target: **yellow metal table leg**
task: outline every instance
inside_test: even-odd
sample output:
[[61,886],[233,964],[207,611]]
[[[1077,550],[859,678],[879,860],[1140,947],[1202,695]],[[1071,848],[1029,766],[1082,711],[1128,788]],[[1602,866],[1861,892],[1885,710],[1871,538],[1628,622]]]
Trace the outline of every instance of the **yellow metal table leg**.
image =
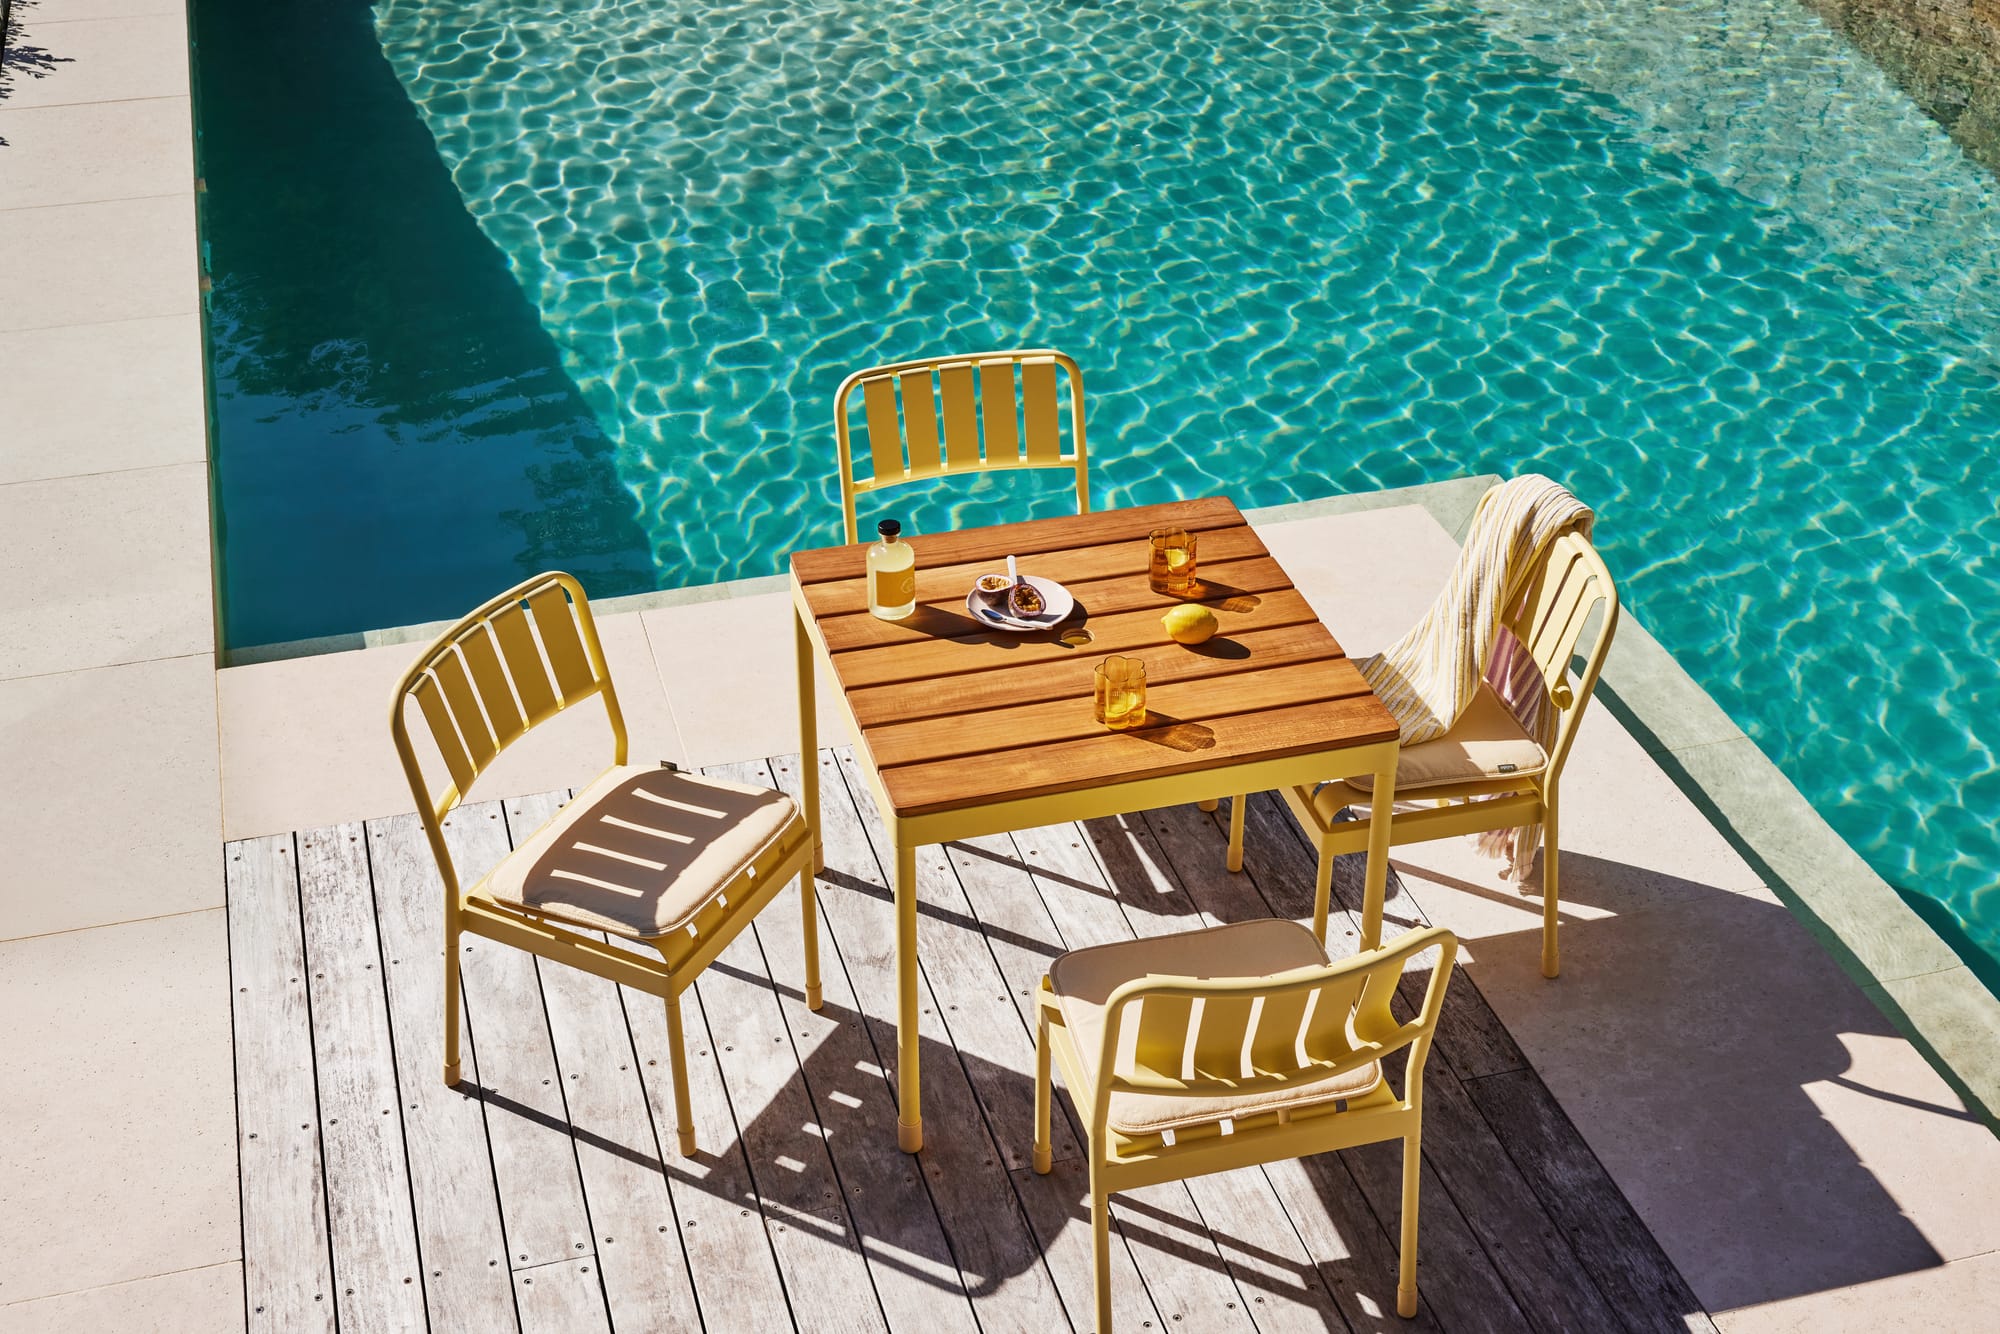
[[890,831],[896,857],[893,889],[896,918],[896,962],[898,1017],[898,1140],[903,1151],[916,1154],[922,1147],[922,1129],[919,1074],[920,1035],[918,990],[919,966],[917,954],[917,894],[914,850],[897,831]]
[[1368,854],[1364,880],[1364,909],[1360,949],[1367,950],[1377,948],[1381,941],[1398,752],[1391,746],[1385,750],[1385,757],[1374,770],[1369,829]]
[[1238,794],[1231,799],[1228,848],[1225,867],[1232,872],[1241,872],[1244,852],[1245,819],[1247,804],[1247,794]]

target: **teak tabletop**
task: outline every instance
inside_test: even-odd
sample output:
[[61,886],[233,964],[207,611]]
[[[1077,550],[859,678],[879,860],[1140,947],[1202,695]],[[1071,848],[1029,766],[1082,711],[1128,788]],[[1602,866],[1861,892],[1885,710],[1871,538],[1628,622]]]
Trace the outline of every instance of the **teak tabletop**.
[[[814,668],[824,667],[838,685],[862,767],[897,852],[901,1139],[912,1152],[922,1143],[917,1097],[914,847],[929,843],[1202,800],[1367,772],[1393,793],[1397,724],[1232,502],[1211,498],[908,538],[917,558],[916,611],[902,622],[878,620],[867,610],[865,544],[798,552],[790,558],[798,635],[805,815],[818,831]],[[977,575],[1003,568],[1011,553],[1022,571],[1059,581],[1076,597],[1077,609],[1054,630],[1019,634],[984,627],[967,612],[965,599]],[[1146,662],[1148,723],[1144,728],[1114,733],[1093,719],[1093,669],[1109,654],[1137,656]],[[1147,534],[1170,525],[1198,534],[1198,587],[1186,597],[1155,592],[1149,587]],[[1206,645],[1180,646],[1165,632],[1161,614],[1188,601],[1214,610],[1222,628]],[[1371,899],[1379,899],[1386,871],[1387,821],[1377,821],[1382,847],[1371,847],[1367,879]],[[1241,800],[1230,816],[1240,834]]]

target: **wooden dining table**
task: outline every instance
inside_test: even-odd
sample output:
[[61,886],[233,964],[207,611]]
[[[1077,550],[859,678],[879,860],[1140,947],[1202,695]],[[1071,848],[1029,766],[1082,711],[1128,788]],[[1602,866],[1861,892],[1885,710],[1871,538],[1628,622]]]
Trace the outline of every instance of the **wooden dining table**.
[[[907,538],[917,556],[916,611],[903,621],[880,620],[868,611],[864,544],[797,552],[789,560],[795,611],[804,813],[815,839],[814,866],[821,866],[815,674],[828,671],[891,847],[896,940],[899,1144],[910,1153],[922,1147],[919,1065],[916,848],[937,843],[1194,802],[1213,810],[1219,799],[1344,776],[1372,775],[1379,812],[1392,805],[1398,746],[1395,720],[1231,500],[1215,497]],[[1023,574],[1058,580],[1076,597],[1076,610],[1053,630],[1021,634],[986,627],[967,611],[967,595],[978,575],[1003,569],[1010,554]],[[1114,732],[1094,720],[1094,667],[1110,654],[1140,657],[1146,663],[1148,719],[1142,728]],[[1197,536],[1197,585],[1182,596],[1150,588],[1148,534],[1159,527],[1182,527]],[[1221,629],[1202,645],[1176,644],[1161,623],[1164,611],[1188,601],[1213,609]],[[1373,821],[1365,879],[1366,906],[1379,921],[1388,860],[1389,820]],[[1231,846],[1240,847],[1245,803],[1231,802]]]

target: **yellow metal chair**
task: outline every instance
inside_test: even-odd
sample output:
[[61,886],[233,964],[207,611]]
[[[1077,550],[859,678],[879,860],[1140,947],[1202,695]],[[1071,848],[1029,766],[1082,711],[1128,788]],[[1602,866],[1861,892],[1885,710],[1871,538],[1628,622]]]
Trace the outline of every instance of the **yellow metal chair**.
[[[1619,600],[1610,574],[1588,539],[1573,532],[1555,539],[1509,629],[1519,638],[1542,675],[1554,721],[1551,743],[1545,747],[1527,733],[1489,686],[1482,684],[1471,706],[1444,736],[1404,748],[1399,758],[1395,797],[1438,805],[1395,812],[1390,825],[1391,846],[1457,835],[1540,824],[1543,831],[1543,975],[1558,976],[1558,782],[1580,720],[1596,684],[1618,624]],[[1285,790],[1282,796],[1318,849],[1314,931],[1323,940],[1328,917],[1333,857],[1366,850],[1372,817],[1337,822],[1340,810],[1369,803],[1371,781],[1365,777]],[[1575,678],[1570,669],[1577,643],[1593,613],[1602,610],[1598,629]],[[1365,904],[1362,945],[1365,949],[1380,940],[1382,904]],[[1242,823],[1232,818],[1229,866],[1241,867]]]
[[[845,542],[858,541],[856,498],[861,493],[950,474],[997,468],[1065,468],[1075,472],[1078,513],[1090,512],[1082,378],[1075,361],[1061,352],[1042,349],[993,352],[919,359],[876,366],[850,374],[837,389],[834,403]],[[857,477],[849,421],[849,401],[857,386],[861,391],[872,476]],[[1063,451],[1058,372],[1068,383],[1069,453]]]
[[[1444,928],[1426,928],[1352,958],[1330,963],[1320,940],[1298,923],[1273,918],[1078,950],[1057,957],[1040,989],[1033,1164],[1039,1174],[1051,1170],[1051,1057],[1058,1066],[1087,1132],[1097,1334],[1110,1334],[1108,1198],[1115,1191],[1391,1139],[1404,1141],[1397,1308],[1404,1317],[1415,1316],[1423,1070],[1456,953],[1456,938]],[[1421,952],[1438,948],[1420,1013],[1408,1023],[1397,1020],[1390,1005],[1403,971]],[[1385,1078],[1383,1058],[1409,1048],[1400,1097]]]
[[[821,1008],[810,833],[793,800],[777,791],[716,780],[663,766],[629,765],[627,731],[582,587],[568,574],[546,572],[502,593],[451,627],[421,655],[397,685],[390,728],[444,884],[444,1082],[459,1082],[460,936],[469,931],[663,998],[668,1026],[680,1152],[695,1153],[679,996],[791,877],[800,877],[805,930],[806,994],[810,1008]],[[461,889],[442,824],[485,768],[514,741],[560,712],[594,697],[601,699],[614,737],[612,764],[471,889]],[[427,726],[440,783],[427,779],[408,726],[412,705]],[[590,929],[628,938],[658,950],[658,962],[586,934]]]

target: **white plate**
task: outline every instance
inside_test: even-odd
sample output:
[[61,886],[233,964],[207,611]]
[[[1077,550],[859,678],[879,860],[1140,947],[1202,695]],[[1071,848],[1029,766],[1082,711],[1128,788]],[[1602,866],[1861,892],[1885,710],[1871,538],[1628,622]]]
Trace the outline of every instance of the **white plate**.
[[1038,576],[1027,575],[1022,578],[1042,595],[1044,606],[1043,612],[1031,618],[1015,618],[1006,609],[1006,593],[987,595],[974,588],[967,596],[967,610],[982,627],[1019,633],[1030,633],[1053,628],[1069,616],[1076,606],[1073,595],[1057,581]]

